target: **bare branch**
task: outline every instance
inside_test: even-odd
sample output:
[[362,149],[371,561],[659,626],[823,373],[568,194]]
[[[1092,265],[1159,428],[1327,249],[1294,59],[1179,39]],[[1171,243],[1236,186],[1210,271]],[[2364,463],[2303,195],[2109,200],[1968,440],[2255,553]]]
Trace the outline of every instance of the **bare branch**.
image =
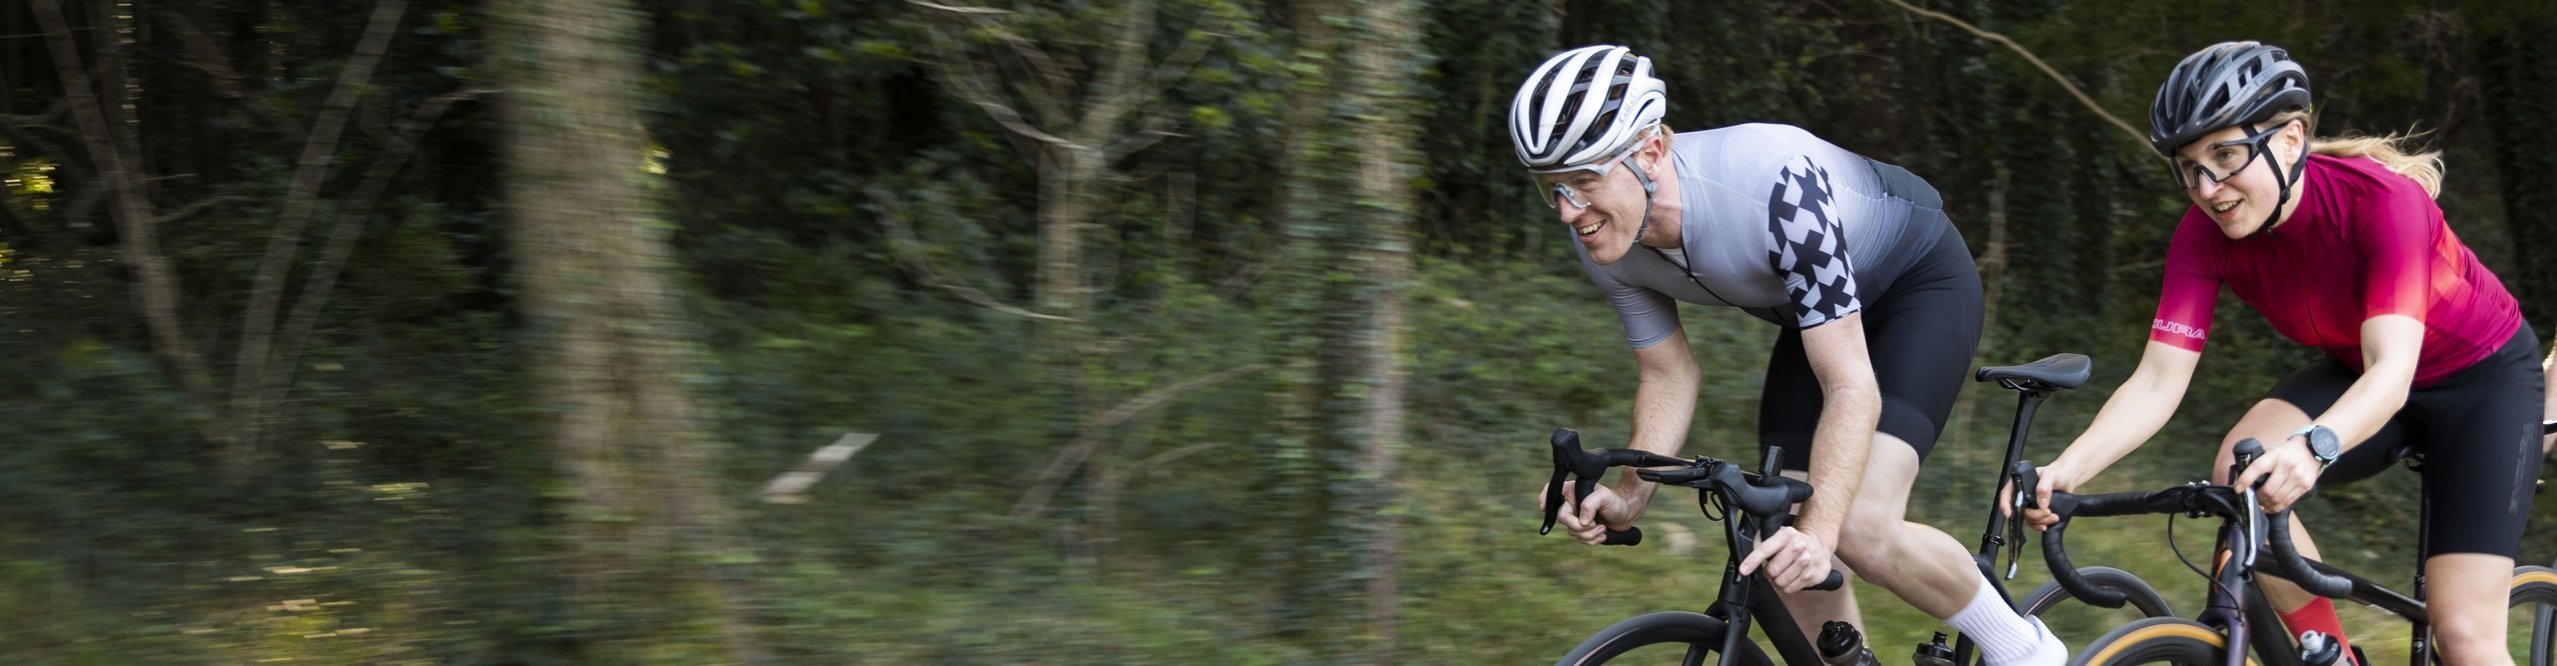
[[1156,111],[1147,113],[1146,127],[1107,146],[1104,150],[1103,162],[1112,162],[1122,157],[1145,150],[1165,138],[1180,135],[1170,130],[1176,123],[1163,113]]
[[202,71],[211,77],[217,90],[226,98],[239,98],[245,95],[239,84],[241,76],[231,65],[219,45],[188,22],[182,13],[169,11],[157,12],[158,21],[174,29],[191,56],[184,64]]
[[964,15],[998,15],[1013,13],[1008,10],[990,8],[966,7],[936,4],[922,0],[906,0],[910,4],[929,9]]
[[1025,96],[1044,119],[1052,123],[1065,122],[1070,118],[1065,110],[1056,100],[1070,93],[1074,80],[1051,56],[1028,40],[1010,31],[999,32],[999,38],[1012,48],[1041,85],[1033,90],[1025,92]]
[[758,494],[762,501],[774,504],[802,504],[808,501],[804,493],[830,471],[850,459],[879,438],[878,434],[847,432],[833,443],[815,450],[797,467],[770,480]]
[[1101,427],[1115,427],[1147,411],[1157,408],[1175,398],[1266,369],[1267,365],[1255,363],[1236,367],[1160,389],[1124,403],[1095,419],[1094,425]]
[[1271,262],[1264,261],[1251,263],[1219,283],[1213,291],[1221,299],[1228,299],[1237,296],[1250,287],[1264,274],[1275,265]]
[[960,53],[950,45],[948,36],[935,34],[932,39],[936,51],[940,56],[943,72],[949,75],[944,81],[954,93],[985,110],[1000,124],[1012,132],[1039,142],[1071,149],[1082,148],[1078,144],[1052,135],[1028,123],[1016,110],[1000,101],[991,91],[984,88],[983,82],[987,75],[979,71],[974,60]]
[[153,220],[154,224],[165,224],[182,220],[213,206],[222,204],[247,200],[247,197],[232,195],[219,195],[205,198],[170,212],[159,215]]
[[0,114],[0,126],[16,128],[34,128],[47,129],[66,136],[74,135],[72,131],[53,124],[69,112],[69,104],[67,100],[57,100],[42,113],[28,115],[8,114]]
[[1212,11],[1200,17],[1190,30],[1184,33],[1184,40],[1147,77],[1145,85],[1138,89],[1127,91],[1128,95],[1122,104],[1131,106],[1144,104],[1161,95],[1187,76],[1207,56],[1209,43],[1215,38],[1224,37],[1222,33],[1205,31],[1200,28],[1215,16]]
[[1159,470],[1170,463],[1197,453],[1222,446],[1222,442],[1203,442],[1182,447],[1151,456],[1137,463],[1136,467],[1148,470]]
[[2001,44],[2016,53],[2056,82],[2088,109],[2123,131],[2143,147],[2148,145],[2147,135],[2108,111],[2052,67],[2020,44],[2003,35],[1978,28],[1954,16],[1918,7],[1904,0],[1885,0],[1888,2],[1914,14],[1950,24],[1981,38]]
[[423,135],[452,104],[476,98],[494,91],[473,89],[445,93],[422,102],[374,162],[361,185],[338,214],[339,222],[287,317],[283,341],[268,364],[272,385],[289,391],[293,372],[338,277],[367,225],[370,214],[391,179],[407,161]]
[[[135,288],[155,350],[171,367],[181,388],[191,395],[203,409],[212,410],[216,407],[210,369],[183,333],[178,313],[176,275],[167,258],[159,252],[151,221],[155,217],[137,172],[127,166],[130,159],[115,145],[113,129],[95,91],[58,0],[38,0],[33,3],[34,14],[44,27],[57,73],[90,158],[99,171],[101,189],[112,192],[110,211],[117,225],[127,263],[135,278]],[[219,443],[229,439],[220,426],[208,424],[199,431],[208,441]]]
[[265,424],[266,365],[274,343],[273,333],[283,293],[283,285],[307,223],[317,205],[318,191],[333,159],[342,132],[357,97],[383,55],[407,4],[406,0],[381,0],[375,7],[367,27],[314,122],[303,147],[295,177],[287,193],[281,217],[269,243],[254,282],[241,337],[232,396],[242,435],[239,454],[248,454],[258,446]]
[[1256,363],[1229,369],[1157,390],[1124,403],[1086,422],[1081,429],[1086,434],[1055,455],[1009,512],[1015,517],[1034,518],[1044,514],[1048,504],[1072,471],[1107,441],[1100,433],[1181,396],[1265,369],[1267,365]]
[[[1045,321],[1074,322],[1075,318],[1032,311],[1006,304],[971,286],[943,278],[933,265],[928,256],[904,249],[909,244],[921,244],[897,218],[897,212],[893,211],[879,219],[891,237],[888,248],[899,264],[909,270],[909,275],[930,285],[952,292],[964,300],[1002,313]],[[873,196],[891,208],[895,207],[893,195],[873,188]]]

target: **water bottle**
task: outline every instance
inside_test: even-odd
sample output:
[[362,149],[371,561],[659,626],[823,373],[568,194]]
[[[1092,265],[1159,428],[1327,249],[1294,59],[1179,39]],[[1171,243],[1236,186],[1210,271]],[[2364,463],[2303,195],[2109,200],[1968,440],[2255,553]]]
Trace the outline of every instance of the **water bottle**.
[[1861,635],[1851,624],[1841,621],[1828,621],[1823,626],[1815,645],[1823,663],[1828,666],[1879,666],[1878,661],[1864,645]]
[[2320,632],[2312,630],[2301,633],[2299,641],[2300,660],[2304,666],[2332,666],[2339,663],[2342,653],[2339,643],[2329,636]]
[[1916,666],[1954,666],[1954,653],[1946,643],[1946,635],[1942,632],[1935,632],[1931,642],[1917,646],[1912,658]]

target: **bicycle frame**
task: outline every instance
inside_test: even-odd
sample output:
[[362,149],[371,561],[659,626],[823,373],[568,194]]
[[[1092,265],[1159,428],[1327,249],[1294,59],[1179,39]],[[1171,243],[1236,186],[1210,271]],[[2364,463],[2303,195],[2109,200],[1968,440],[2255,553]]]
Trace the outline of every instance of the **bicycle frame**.
[[[2003,584],[2005,579],[1994,572],[1999,549],[2010,544],[2008,537],[2009,520],[2000,509],[1999,502],[2003,499],[1997,495],[1998,484],[1992,484],[1988,522],[1973,558],[1975,565],[2000,598],[2012,606],[2015,599]],[[2004,458],[1997,469],[2002,476],[2005,470],[2012,469],[2021,458],[2032,420],[2041,403],[2048,399],[2055,389],[2023,385],[2010,381],[2001,381],[2002,385],[2019,391],[2019,400]],[[1959,635],[1953,647],[1954,664],[1975,664],[1976,644],[1966,635]],[[2010,576],[2015,565],[2010,561]]]
[[1740,575],[1737,566],[1754,548],[1756,539],[1748,534],[1739,521],[1727,517],[1722,521],[1729,553],[1716,601],[1704,614],[1723,621],[1726,628],[1719,654],[1720,664],[1730,666],[1736,663],[1735,655],[1740,643],[1747,641],[1752,618],[1763,624],[1761,630],[1784,664],[1815,664],[1820,662],[1816,649],[1795,624],[1789,610],[1763,575]]
[[[1730,665],[1754,618],[1779,657],[1789,664],[1816,663],[1819,658],[1815,647],[1794,622],[1792,615],[1763,575],[1740,576],[1737,565],[1753,552],[1757,539],[1739,516],[1723,515],[1727,558],[1716,599],[1703,613],[1722,622],[1725,629],[1718,663]],[[2035,375],[2005,375],[1991,373],[2002,368],[1981,368],[1975,380],[1984,382],[1995,379],[2001,386],[2019,391],[2019,400],[2003,462],[1997,469],[2002,474],[2020,460],[2034,414],[2054,392],[2075,386],[2086,374],[2081,364],[2077,377],[2047,383]],[[1565,451],[1580,451],[1576,432],[1557,431],[1554,441],[1555,470],[1547,485],[1545,532],[1550,529],[1568,476],[1578,476],[1575,496],[1587,494],[1606,466]],[[1994,571],[1999,547],[2021,545],[2021,538],[2009,539],[2011,524],[1999,509],[1997,485],[1992,483],[1989,520],[1974,557],[1975,566],[2001,599],[2012,605],[2013,598]],[[1780,475],[1781,447],[1763,446],[1760,476],[1773,477]],[[1974,663],[1976,646],[1968,636],[1960,636],[1953,647],[1956,664]],[[1610,532],[1606,544],[1631,545],[1640,541],[1640,529],[1630,528],[1624,533]],[[1699,494],[1700,509],[1711,516],[1717,491],[1707,490]],[[2074,360],[2083,365],[2085,359],[2071,353],[2047,357],[2032,366]],[[1669,459],[1653,457],[1646,464],[1668,464]],[[1772,525],[1758,531],[1773,533]],[[1843,580],[1833,571],[1832,581]]]
[[[2221,516],[2216,552],[2229,554],[2216,562],[2206,608],[2195,620],[2222,633],[2226,640],[2224,664],[2242,666],[2254,655],[2270,666],[2295,666],[2302,663],[2301,654],[2265,597],[2255,575],[2259,545],[2266,544],[2263,526],[2268,522],[2251,490],[2193,484],[2184,487],[2184,514]],[[2271,521],[2276,574],[2287,576],[2311,593],[2376,607],[2410,623],[2409,665],[2426,666],[2436,658],[2425,597],[2428,591],[2426,565],[2432,553],[2428,530],[2433,514],[2429,493],[2420,496],[2414,596],[2404,595],[2355,574],[2299,555],[2290,543],[2285,516],[2276,514]],[[2122,494],[2081,498],[2054,492],[2053,505],[2063,520],[2044,533],[2044,555],[2056,577],[2073,569],[2060,538],[2076,508],[2060,509],[2064,497],[2072,507],[2085,507],[2102,497],[2108,506],[2128,496],[2138,496],[2129,506],[2143,506],[2142,510],[2087,510],[2083,515],[2175,514],[2150,501],[2167,496],[2160,493]],[[2232,479],[2263,449],[2251,438],[2236,444]],[[2210,507],[2198,502],[2206,489],[2221,493]],[[2265,633],[2252,633],[2249,622],[2263,622],[2276,629]],[[2544,421],[2542,433],[2557,433],[2557,421]],[[2407,466],[2421,468],[2421,457],[2404,458]],[[2030,477],[2030,468],[2018,468],[2016,479]],[[2072,594],[2098,594],[2079,587],[2070,587]],[[2549,622],[2545,611],[2534,622]]]
[[[1770,534],[1790,520],[1790,507],[1813,494],[1809,484],[1778,475],[1781,447],[1766,447],[1759,472],[1754,479],[1727,462],[1701,457],[1691,461],[1634,450],[1582,450],[1577,432],[1559,428],[1551,440],[1554,470],[1548,481],[1542,534],[1550,531],[1560,504],[1560,492],[1570,482],[1575,497],[1584,497],[1611,466],[1643,467],[1636,474],[1649,481],[1699,490],[1699,510],[1712,517],[1717,498],[1721,500],[1727,557],[1719,593],[1705,614],[1725,622],[1720,664],[1731,666],[1734,652],[1746,638],[1752,616],[1767,625],[1763,630],[1786,663],[1812,663],[1818,660],[1815,648],[1791,622],[1791,615],[1762,574],[1742,576],[1737,567],[1755,548],[1758,533]],[[1608,532],[1605,544],[1634,546],[1642,540],[1639,528]],[[1845,581],[1838,571],[1813,589],[1837,589]]]
[[[1752,618],[1762,624],[1761,630],[1784,664],[1818,663],[1819,657],[1813,644],[1794,623],[1790,612],[1763,574],[1741,575],[1737,566],[1753,552],[1758,540],[1751,532],[1750,519],[1730,513],[1737,510],[1726,505],[1722,522],[1728,553],[1716,600],[1704,614],[1723,621],[1726,628],[1718,654],[1720,665],[1731,666],[1737,662],[1735,655],[1741,643],[1747,641]],[[1760,476],[1778,476],[1781,447],[1766,447],[1761,464]],[[1699,508],[1710,515],[1715,491],[1699,492]]]
[[[2428,537],[2419,537],[2414,596],[2406,595],[2336,567],[2300,556],[2290,544],[2286,517],[2263,514],[2251,490],[2193,484],[2169,491],[2066,498],[2075,509],[2056,509],[2066,515],[2094,516],[2186,513],[2193,516],[2214,515],[2221,517],[2214,553],[2227,555],[2215,561],[2205,609],[2193,619],[2222,633],[2227,640],[2224,664],[2242,666],[2252,655],[2268,666],[2295,666],[2302,663],[2300,650],[2264,596],[2257,574],[2259,550],[2266,544],[2266,525],[2270,523],[2275,568],[2266,572],[2290,579],[2311,593],[2376,607],[2410,623],[2409,664],[2419,666],[2433,663],[2436,648],[2431,642],[2428,606],[2420,600],[2426,592],[2425,560],[2431,551]],[[2045,534],[2045,555],[2055,573],[2070,566],[2058,539],[2068,519]],[[2246,450],[2254,441],[2240,443],[2239,462],[2229,474],[2234,478],[2254,454]],[[2431,501],[2420,500],[2419,526],[2431,524]],[[2180,500],[2182,511],[2169,510],[2165,498]],[[2252,623],[2263,623],[2273,630],[2257,633]],[[2059,506],[2065,493],[2054,493],[2053,505]],[[2099,501],[2109,508],[2092,508]]]
[[[2348,593],[2336,598],[2380,609],[2408,622],[2410,626],[2409,661],[2410,666],[2425,666],[2434,662],[2436,646],[2432,643],[2428,604],[2422,600],[2428,597],[2428,561],[2432,554],[2429,530],[2433,513],[2431,498],[2419,474],[2419,525],[2412,595],[2403,594],[2355,574],[2319,561],[2302,559],[2302,564],[2324,576],[2339,579],[2349,586]],[[2274,666],[2291,666],[2300,662],[2285,638],[2272,646],[2249,646],[2265,654],[2264,663]],[[2257,604],[2256,620],[2270,620],[2278,626],[2278,619],[2267,604]],[[2401,459],[2411,469],[2421,470],[2422,458],[2418,456]],[[2557,433],[2557,420],[2542,423],[2542,433]],[[2236,645],[2236,635],[2232,633],[2232,645]],[[2238,627],[2243,628],[2244,622],[2242,617]]]
[[[2435,646],[2430,642],[2431,628],[2427,603],[2423,602],[2427,588],[2426,562],[2430,555],[2429,530],[2419,528],[2413,595],[2405,595],[2352,573],[2318,561],[2302,559],[2306,565],[2324,575],[2342,579],[2350,584],[2350,594],[2336,598],[2381,609],[2410,623],[2409,665],[2424,666],[2433,663]],[[2248,645],[2264,655],[2262,662],[2271,666],[2292,666],[2301,663],[2294,648],[2289,643],[2286,629],[2270,635],[2282,638],[2269,645]],[[2419,526],[2430,526],[2432,510],[2429,496],[2419,493]],[[2275,626],[2281,626],[2269,603],[2256,604],[2256,620],[2273,622]],[[2264,598],[2256,584],[2250,581],[2250,587],[2257,598]],[[2231,645],[2238,645],[2238,634],[2231,634]],[[2241,617],[2237,627],[2243,631],[2246,618]]]

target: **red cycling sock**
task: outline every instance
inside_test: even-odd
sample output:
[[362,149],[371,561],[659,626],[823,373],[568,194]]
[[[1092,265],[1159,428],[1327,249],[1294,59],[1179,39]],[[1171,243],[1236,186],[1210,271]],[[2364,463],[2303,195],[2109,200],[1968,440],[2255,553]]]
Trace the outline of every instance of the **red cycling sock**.
[[2340,663],[2360,665],[2353,657],[2349,643],[2346,639],[2337,614],[2330,599],[2319,598],[2293,611],[2278,614],[2290,633],[2291,642],[2296,643],[2299,636],[2308,631],[2317,631],[2333,638],[2344,656]]

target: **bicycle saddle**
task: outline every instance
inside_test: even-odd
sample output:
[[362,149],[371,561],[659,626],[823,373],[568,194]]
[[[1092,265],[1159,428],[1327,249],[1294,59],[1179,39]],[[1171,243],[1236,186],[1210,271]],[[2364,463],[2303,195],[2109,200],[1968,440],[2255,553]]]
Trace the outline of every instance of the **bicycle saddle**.
[[2084,355],[2072,353],[2060,353],[2023,365],[1982,367],[1976,373],[1975,382],[2001,381],[2014,388],[2039,389],[2066,389],[2078,387],[2090,377],[2092,365],[2091,360]]

